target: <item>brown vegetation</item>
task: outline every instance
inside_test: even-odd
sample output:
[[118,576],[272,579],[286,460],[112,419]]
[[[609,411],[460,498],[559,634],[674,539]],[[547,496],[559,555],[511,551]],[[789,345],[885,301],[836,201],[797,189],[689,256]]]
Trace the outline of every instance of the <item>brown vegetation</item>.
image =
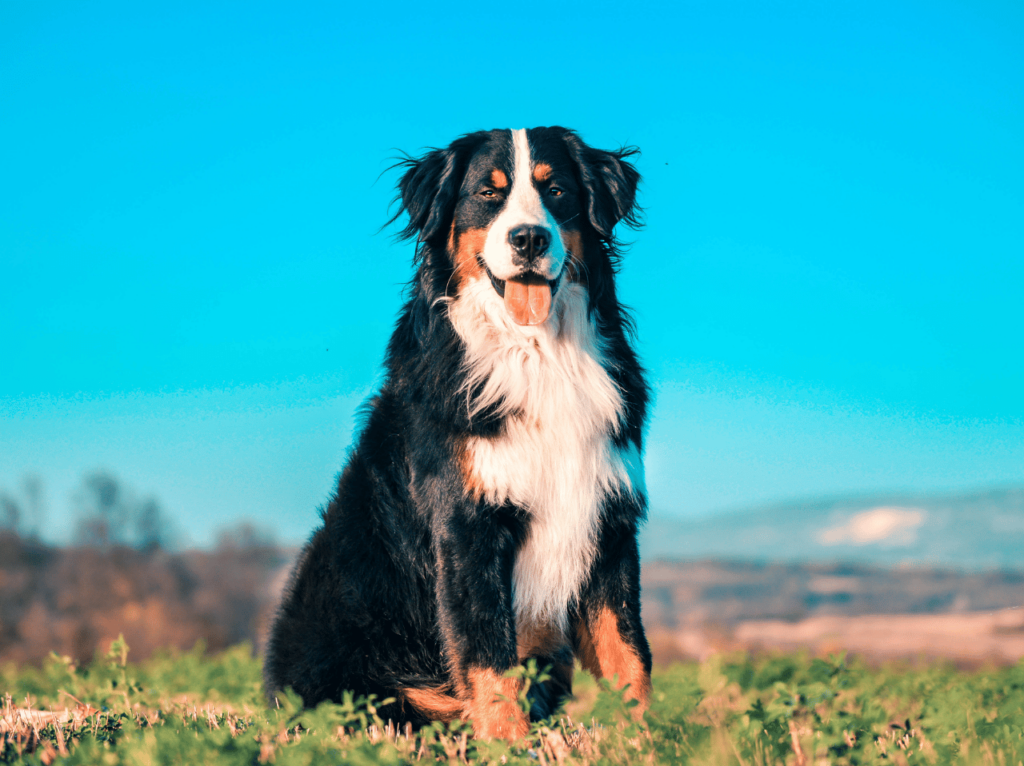
[[56,548],[0,529],[0,661],[37,662],[53,652],[80,660],[90,660],[96,651],[123,633],[136,659],[146,658],[158,647],[190,648],[202,639],[212,651],[259,637],[274,602],[269,588],[275,574],[289,558],[286,552],[251,539],[239,545],[224,543],[215,550],[171,553],[155,548],[140,550],[124,546]]

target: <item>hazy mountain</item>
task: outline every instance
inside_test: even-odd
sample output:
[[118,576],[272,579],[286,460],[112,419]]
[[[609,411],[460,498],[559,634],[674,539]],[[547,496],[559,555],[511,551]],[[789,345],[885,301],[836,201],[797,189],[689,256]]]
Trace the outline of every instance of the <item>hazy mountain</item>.
[[847,496],[782,503],[695,520],[671,520],[654,512],[641,537],[641,549],[646,560],[715,558],[794,561],[849,561],[891,565],[907,563],[970,569],[999,568],[1024,569],[1024,486],[966,493],[933,495],[889,494]]

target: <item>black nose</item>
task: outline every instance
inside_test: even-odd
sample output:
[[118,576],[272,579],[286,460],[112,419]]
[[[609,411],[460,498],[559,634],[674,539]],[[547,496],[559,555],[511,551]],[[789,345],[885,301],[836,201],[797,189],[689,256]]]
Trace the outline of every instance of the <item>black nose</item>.
[[550,243],[550,233],[545,227],[524,225],[509,230],[508,238],[513,250],[513,262],[519,265],[527,265],[544,254],[547,250]]

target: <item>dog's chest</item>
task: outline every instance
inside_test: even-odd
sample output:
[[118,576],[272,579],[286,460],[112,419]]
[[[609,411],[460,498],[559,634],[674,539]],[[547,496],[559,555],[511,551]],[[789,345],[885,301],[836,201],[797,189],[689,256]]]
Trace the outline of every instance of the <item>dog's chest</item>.
[[466,446],[474,489],[491,503],[511,502],[529,513],[528,532],[516,558],[513,585],[518,624],[565,627],[567,607],[578,594],[594,561],[601,510],[609,494],[643,492],[642,468],[636,448],[619,449],[612,440],[623,412],[622,394],[609,375],[591,322],[563,313],[560,333],[540,335],[520,344],[499,337],[485,357],[474,360],[477,365],[486,365],[483,398],[491,397],[509,409],[504,430],[498,437],[470,439]]
[[513,576],[513,589],[517,620],[519,624],[565,626],[567,607],[577,595],[589,573],[595,557],[602,506],[609,494],[632,491],[639,461],[634,450],[624,452],[615,447],[607,433],[589,431],[567,417],[553,428],[533,427],[525,423],[512,424],[501,438],[476,441],[473,446],[474,470],[489,499],[497,504],[508,500],[528,512],[529,519],[525,540],[518,551]]

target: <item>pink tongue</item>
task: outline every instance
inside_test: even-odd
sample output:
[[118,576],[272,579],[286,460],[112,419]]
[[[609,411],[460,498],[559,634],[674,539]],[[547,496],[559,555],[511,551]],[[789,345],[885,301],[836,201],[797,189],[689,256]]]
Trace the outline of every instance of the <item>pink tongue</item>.
[[504,293],[504,301],[506,308],[514,321],[520,325],[538,325],[546,320],[550,312],[552,298],[550,286],[547,280],[539,276],[533,275],[507,280]]

